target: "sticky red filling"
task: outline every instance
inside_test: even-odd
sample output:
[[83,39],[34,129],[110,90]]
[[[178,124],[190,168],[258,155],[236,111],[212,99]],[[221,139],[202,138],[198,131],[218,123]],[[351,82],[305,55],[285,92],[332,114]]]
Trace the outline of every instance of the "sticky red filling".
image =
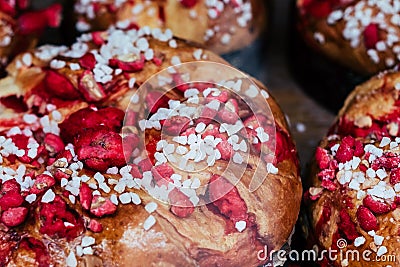
[[122,122],[124,118],[124,113],[122,110],[112,107],[106,107],[108,108],[99,109],[87,108],[81,109],[72,114],[59,125],[60,129],[60,135],[65,142],[73,142],[76,137],[83,131],[87,129],[93,128],[100,125],[105,126],[114,132],[119,133],[122,126]]
[[181,218],[185,218],[191,215],[194,211],[194,207],[192,203],[188,197],[183,193],[179,190],[175,188],[170,192],[168,196],[171,206],[171,212],[177,216]]
[[340,221],[338,224],[339,230],[345,235],[346,239],[352,242],[356,239],[359,235],[356,228],[356,224],[353,222],[352,221],[350,216],[347,212],[347,211],[343,209],[343,210],[340,211],[339,218],[340,216]]
[[115,213],[118,207],[114,204],[107,198],[102,197],[98,195],[97,195],[93,197],[90,209],[90,212],[94,215],[98,217],[102,217],[107,215],[111,215]]
[[345,5],[351,3],[351,1],[347,0],[304,0],[303,3],[302,7],[305,13],[317,18],[324,18],[328,16],[334,9]]
[[20,113],[25,112],[29,109],[28,108],[26,104],[23,100],[23,97],[21,96],[12,95],[10,96],[0,98],[0,102],[6,107],[12,109],[16,112]]
[[116,67],[126,72],[137,72],[142,70],[143,69],[145,64],[145,60],[144,56],[141,56],[141,58],[133,61],[124,61],[114,58],[109,60],[109,65],[112,67]]
[[83,161],[87,167],[97,171],[104,171],[113,166],[121,167],[126,164],[125,158],[123,153],[122,138],[119,133],[121,129],[124,116],[124,112],[116,108],[109,107],[97,110],[90,108],[81,109],[71,115],[59,125],[62,139],[66,142],[71,142],[74,144],[79,160]]
[[392,207],[385,203],[375,200],[369,195],[367,195],[363,200],[363,205],[370,210],[375,214],[384,214],[390,211],[391,211]]
[[358,222],[363,230],[368,231],[366,232],[373,230],[378,230],[378,223],[377,219],[370,209],[362,205],[361,204],[357,210],[356,214]]
[[45,110],[45,106],[48,104],[52,104],[60,108],[70,105],[74,100],[69,99],[69,100],[58,97],[53,92],[49,90],[44,80],[38,84],[31,90],[25,94],[24,99],[25,102],[28,103],[33,112],[39,114],[43,114]]
[[84,228],[84,224],[82,219],[78,214],[71,210],[67,206],[66,202],[60,197],[56,196],[54,200],[50,203],[40,203],[40,210],[39,214],[41,223],[40,233],[49,235],[53,238],[66,238],[70,240],[77,237],[83,232]]
[[316,230],[315,229],[316,236],[320,236],[322,232],[324,224],[325,225],[330,220],[331,214],[331,209],[329,206],[325,205],[323,207],[321,216],[318,221],[315,228]]
[[295,146],[293,142],[290,138],[287,132],[286,132],[281,128],[277,125],[276,126],[276,146],[277,152],[276,150],[277,158],[276,163],[279,163],[285,160],[290,160],[295,163],[295,164],[299,170],[299,161],[297,155],[297,151]]
[[61,74],[56,71],[51,70],[47,70],[44,82],[47,93],[48,92],[54,96],[60,98],[67,100],[75,100],[80,98],[80,96],[79,92],[75,89],[74,85],[65,76]]
[[159,19],[163,22],[167,21],[166,20],[165,12],[164,7],[160,5],[158,8]]
[[19,244],[20,248],[33,251],[35,253],[35,257],[36,261],[40,267],[50,266],[51,259],[47,249],[45,245],[40,241],[32,237],[27,237],[22,240]]
[[13,251],[17,248],[20,237],[16,232],[5,232],[1,230],[0,231],[0,266],[6,266],[10,258]]
[[15,1],[14,3],[6,0],[1,0],[0,3],[0,10],[3,12],[8,14],[9,15],[13,16],[15,15],[17,11],[17,7]]
[[377,24],[371,23],[365,28],[363,33],[364,37],[364,43],[366,48],[369,49],[373,49],[377,48],[375,47],[379,40],[379,29]]
[[197,4],[197,0],[181,0],[180,2],[183,6],[187,8],[191,8],[193,7]]
[[236,187],[230,183],[227,179],[218,175],[213,175],[210,180],[208,188],[208,194],[211,204],[208,205],[211,210],[218,211],[218,213],[230,221],[231,224],[226,225],[229,226],[226,230],[231,231],[232,224],[234,226],[236,222],[240,221],[244,221],[248,222],[249,216],[247,212],[247,206],[245,202],[241,197]]

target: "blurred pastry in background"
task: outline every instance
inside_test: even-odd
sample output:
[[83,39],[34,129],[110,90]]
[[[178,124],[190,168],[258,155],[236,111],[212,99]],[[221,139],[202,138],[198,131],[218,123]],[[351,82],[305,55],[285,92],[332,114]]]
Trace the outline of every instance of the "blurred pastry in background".
[[358,1],[350,0],[298,0],[297,4],[299,16],[298,27],[307,44],[336,62],[362,75],[371,75],[388,68],[394,67],[400,61],[400,2],[396,0],[371,1],[365,0]]
[[58,4],[53,4],[41,10],[33,10],[31,7],[31,0],[24,0],[12,1],[0,0],[0,61],[3,66],[7,64],[9,60],[19,53],[28,49],[32,48],[37,45],[38,40],[47,27],[59,27],[61,20],[62,5]]
[[77,17],[76,29],[81,32],[104,30],[116,23],[119,27],[135,25],[139,27],[148,26],[155,28],[171,29],[176,37],[196,42],[217,53],[222,54],[234,51],[245,47],[253,42],[263,30],[266,22],[265,0],[183,0],[149,1],[139,0],[135,1],[119,0],[106,0],[102,1],[84,0],[76,0],[74,9]]

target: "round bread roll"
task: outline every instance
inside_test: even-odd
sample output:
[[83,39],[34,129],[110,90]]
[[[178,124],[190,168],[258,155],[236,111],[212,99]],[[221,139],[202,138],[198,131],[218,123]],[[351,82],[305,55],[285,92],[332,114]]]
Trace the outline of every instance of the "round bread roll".
[[[246,266],[257,266],[272,260],[267,252],[280,249],[288,240],[298,215],[302,190],[296,151],[282,113],[276,103],[258,81],[233,79],[232,70],[220,57],[175,38],[160,30],[151,32],[148,28],[125,30],[111,28],[106,31],[82,35],[71,48],[47,46],[19,55],[7,68],[8,76],[1,81],[1,174],[0,265],[13,266],[238,266],[246,262]],[[203,59],[217,68],[189,63],[187,72],[181,73],[177,64]],[[203,74],[213,77],[225,77],[224,86],[209,80],[200,80]],[[170,82],[173,88],[164,92],[158,90]],[[171,65],[176,65],[146,81],[149,77]],[[258,112],[267,107],[271,114]],[[166,111],[176,115],[165,118]]]
[[222,54],[243,48],[252,43],[264,28],[266,20],[265,1],[255,0],[240,0],[214,1],[198,0],[136,1],[115,1],[111,0],[101,1],[85,1],[77,0],[75,4],[75,12],[77,16],[76,30],[83,32],[87,31],[104,30],[117,22],[120,27],[132,24],[140,27],[147,26],[158,28],[171,29],[175,36],[202,44],[207,48],[217,53]]
[[344,106],[341,110],[335,123],[316,151],[312,171],[310,188],[306,192],[305,196],[311,228],[309,232],[313,235],[321,249],[338,251],[334,255],[348,255],[353,252],[359,256],[359,260],[350,256],[333,260],[326,255],[321,266],[369,266],[396,266],[400,255],[399,238],[399,228],[400,212],[398,208],[400,187],[399,164],[400,155],[399,148],[399,103],[400,73],[395,72],[382,73],[356,88],[347,99]]
[[0,4],[0,62],[2,66],[8,63],[10,59],[19,53],[32,48],[36,45],[40,36],[47,27],[58,27],[60,24],[62,8],[60,4],[54,4],[44,9],[32,11],[30,8],[30,0],[21,0],[19,1],[2,1]]
[[317,0],[297,0],[299,19],[298,27],[305,40],[310,46],[333,60],[362,75],[371,75],[394,66],[399,62],[400,48],[400,39],[399,20],[398,16],[399,10],[398,1],[339,0],[341,1]]

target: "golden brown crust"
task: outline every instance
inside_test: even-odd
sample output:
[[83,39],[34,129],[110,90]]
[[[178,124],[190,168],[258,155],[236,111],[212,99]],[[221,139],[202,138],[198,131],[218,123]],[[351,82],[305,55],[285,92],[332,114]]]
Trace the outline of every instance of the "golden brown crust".
[[[81,30],[106,30],[110,25],[120,22],[130,21],[141,27],[145,26],[167,28],[172,30],[175,36],[188,40],[196,42],[217,53],[222,54],[234,51],[245,47],[253,42],[260,34],[264,30],[266,21],[266,5],[264,1],[254,0],[249,0],[241,2],[231,1],[230,3],[222,5],[222,11],[218,11],[219,7],[207,6],[205,0],[186,1],[189,2],[196,2],[195,6],[187,7],[179,1],[171,0],[166,1],[124,1],[120,6],[114,7],[116,12],[109,12],[107,6],[113,2],[101,4],[96,3],[94,18],[90,11],[92,3],[81,3],[84,1],[76,1],[76,5],[75,10],[78,16],[78,21],[77,28]],[[220,0],[220,4],[224,3]]]
[[[119,204],[115,213],[110,216],[96,218],[91,212],[83,210],[78,196],[74,205],[67,197],[63,197],[69,207],[83,217],[85,228],[78,236],[69,241],[64,238],[54,238],[39,233],[40,223],[34,220],[32,224],[22,224],[16,231],[41,241],[54,249],[48,249],[51,264],[65,265],[67,257],[73,254],[79,266],[168,266],[241,266],[245,261],[248,266],[257,266],[262,263],[257,258],[257,252],[267,245],[269,249],[280,249],[288,239],[295,223],[298,214],[302,189],[298,171],[298,164],[284,117],[277,104],[270,96],[267,100],[272,112],[276,126],[279,130],[284,142],[288,142],[288,155],[276,164],[277,172],[269,174],[265,163],[257,156],[250,156],[247,169],[236,186],[238,194],[247,207],[247,212],[254,222],[241,232],[234,229],[227,232],[229,221],[205,205],[196,206],[188,218],[180,218],[170,211],[171,206],[154,199],[143,190],[134,187],[125,189],[124,193],[136,193],[142,201],[139,205],[131,204]],[[79,58],[74,59],[66,54],[64,49],[48,47],[26,53],[32,56],[32,65],[20,65],[23,55],[18,56],[8,68],[9,76],[1,81],[7,88],[1,96],[23,95],[29,108],[39,109],[47,115],[48,102],[39,102],[45,98],[37,90],[45,77],[45,71],[52,70],[64,75],[77,88],[83,69],[75,69],[71,63],[80,63]],[[108,94],[98,102],[90,102],[100,108],[112,106],[125,110],[133,93],[152,75],[176,62],[177,58],[182,62],[194,61],[200,55],[203,60],[225,63],[221,58],[206,50],[202,50],[176,38],[178,48],[174,49],[168,46],[168,42],[144,35],[154,53],[154,60],[147,60],[139,71],[113,75],[112,80],[102,84]],[[51,100],[62,117],[61,123],[71,114],[88,106],[89,102],[80,98],[64,102],[57,102]],[[25,247],[21,246],[13,252],[9,266],[24,266],[35,261],[35,254]],[[9,129],[14,126],[23,127],[26,123],[21,115],[8,108],[2,111],[2,130]],[[218,164],[197,173],[198,177],[202,177],[207,181],[211,176],[220,174],[229,180],[237,172],[224,173],[225,161],[218,159]],[[95,244],[91,246],[94,252],[79,256],[77,252],[84,236],[91,236],[95,238]],[[252,193],[248,190],[257,164],[260,169],[262,177],[266,178],[262,185]],[[149,215],[145,208],[146,204],[156,202],[158,207],[151,215],[155,217],[155,224],[145,231],[145,222]],[[88,184],[98,184],[95,178],[95,171],[89,170],[85,165],[84,169],[78,172],[79,176],[85,175],[89,176]],[[91,219],[95,219],[102,224],[103,230],[96,234],[86,228]],[[120,196],[111,182],[111,191],[106,193],[98,189],[103,197],[110,198],[114,194]],[[120,174],[107,174],[103,173],[105,179],[122,179]],[[85,42],[89,45],[88,52],[99,47],[89,41]],[[66,190],[56,184],[54,191],[58,194]],[[136,79],[133,88],[129,88],[129,82],[132,77]],[[45,170],[42,164],[40,169],[34,169],[37,175]],[[45,59],[46,55],[53,54],[65,54]],[[155,57],[163,60],[161,64],[154,64]],[[266,89],[260,82],[254,81],[262,90]],[[202,73],[200,69],[194,72],[194,78]],[[185,172],[175,169],[175,172],[184,176]],[[152,130],[152,136],[158,131]],[[108,87],[111,82],[115,87]],[[10,162],[5,160],[3,166]],[[48,170],[52,173],[54,166]],[[50,120],[54,119],[51,112]],[[209,73],[214,70],[206,69]]]
[[[397,13],[392,8],[395,1],[387,1],[387,8],[379,5],[378,2],[373,2],[361,0],[347,1],[339,1],[338,6],[334,6],[328,1],[308,1],[298,0],[297,5],[299,12],[299,20],[298,27],[305,40],[310,46],[336,62],[363,75],[372,75],[394,66],[399,62],[398,57],[398,47],[400,34],[397,24]],[[317,2],[321,3],[319,7]]]
[[[398,72],[387,72],[379,74],[363,84],[357,86],[347,99],[328,135],[321,141],[312,165],[310,180],[311,187],[307,190],[306,199],[311,227],[310,239],[314,238],[319,246],[323,249],[337,249],[337,243],[340,238],[347,241],[346,247],[342,249],[343,254],[355,251],[360,256],[360,260],[352,260],[348,258],[349,266],[378,266],[395,265],[400,254],[398,233],[399,233],[398,183],[397,176],[398,165],[395,161],[399,156],[398,143],[398,128],[399,108],[398,104],[400,75]],[[352,140],[361,144],[361,151],[355,147],[347,146]],[[342,266],[347,262],[336,259],[333,266]],[[381,193],[377,193],[380,184],[384,189]],[[362,258],[362,253],[368,253],[367,258]]]

